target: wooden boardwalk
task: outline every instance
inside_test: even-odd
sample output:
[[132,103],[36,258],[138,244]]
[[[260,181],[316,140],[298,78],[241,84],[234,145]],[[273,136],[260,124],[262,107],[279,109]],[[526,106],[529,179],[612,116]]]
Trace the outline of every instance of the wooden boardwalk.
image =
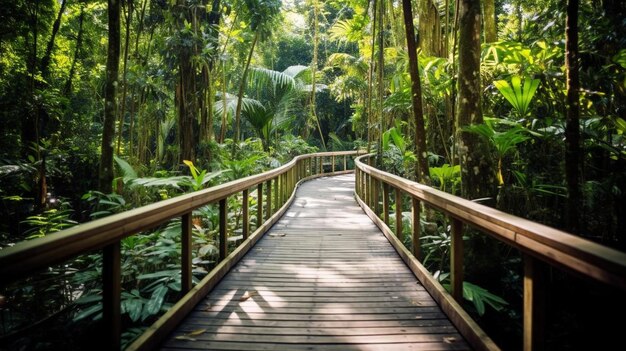
[[362,211],[353,198],[354,174],[334,177],[321,178],[304,183],[298,190],[295,202],[281,219],[208,295],[162,345],[162,350],[450,350],[469,350],[469,346],[404,263],[380,231]]

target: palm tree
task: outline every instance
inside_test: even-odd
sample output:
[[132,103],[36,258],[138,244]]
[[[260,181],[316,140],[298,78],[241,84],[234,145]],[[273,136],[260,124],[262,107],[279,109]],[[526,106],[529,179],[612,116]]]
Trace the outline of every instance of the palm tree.
[[240,118],[243,106],[242,103],[243,97],[247,83],[247,77],[252,58],[256,45],[259,40],[263,40],[270,35],[274,27],[274,21],[280,12],[281,4],[281,0],[246,0],[244,6],[241,6],[243,15],[241,17],[249,23],[254,35],[247,57],[239,87],[238,96],[238,100],[235,112],[235,129],[234,140],[236,145],[238,140],[240,131]]
[[[289,67],[281,72],[268,69],[255,67],[250,70],[250,80],[248,86],[248,97],[236,97],[227,93],[220,102],[216,103],[216,113],[223,113],[223,108],[225,104],[229,114],[236,113],[238,106],[242,115],[250,125],[256,134],[262,141],[265,151],[269,150],[271,135],[292,125],[295,119],[294,109],[298,101],[302,101],[312,90],[313,86],[307,83],[310,79],[310,67],[297,65]],[[316,90],[326,89],[324,85],[316,84]]]

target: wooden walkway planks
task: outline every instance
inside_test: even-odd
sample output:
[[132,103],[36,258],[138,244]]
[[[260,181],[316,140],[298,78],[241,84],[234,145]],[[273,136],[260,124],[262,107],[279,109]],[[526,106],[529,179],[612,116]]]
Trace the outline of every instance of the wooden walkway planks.
[[322,178],[306,182],[299,188],[295,202],[281,219],[194,310],[162,346],[163,350],[458,350],[468,350],[469,346],[403,262],[379,230],[361,210],[353,199],[354,175],[344,175],[336,177]]

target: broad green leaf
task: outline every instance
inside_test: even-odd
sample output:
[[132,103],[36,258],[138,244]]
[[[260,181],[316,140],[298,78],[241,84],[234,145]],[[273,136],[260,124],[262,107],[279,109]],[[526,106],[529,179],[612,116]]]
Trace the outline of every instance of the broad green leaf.
[[122,307],[124,312],[128,313],[129,317],[134,323],[140,319],[144,303],[141,299],[133,298],[134,299],[129,299],[122,301]]
[[541,80],[535,79],[525,78],[522,85],[522,78],[516,75],[511,78],[511,83],[504,80],[493,81],[495,86],[513,107],[521,117],[525,117],[528,114],[530,103],[535,94]]
[[145,306],[144,321],[146,317],[147,319],[146,313],[148,316],[157,314],[161,308],[166,294],[167,294],[168,290],[167,286],[162,285],[155,289],[152,294],[149,302]]
[[114,155],[114,159],[122,171],[123,177],[124,182],[137,178],[138,176],[136,172],[130,164],[126,161]]
[[102,311],[102,304],[97,304],[95,305],[90,307],[84,310],[83,310],[74,317],[74,321],[79,321],[86,318],[94,315]]

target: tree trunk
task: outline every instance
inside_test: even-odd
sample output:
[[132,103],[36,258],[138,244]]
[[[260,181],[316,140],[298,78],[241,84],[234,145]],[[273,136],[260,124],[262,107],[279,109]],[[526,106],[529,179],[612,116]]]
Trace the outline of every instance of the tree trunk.
[[417,50],[415,38],[415,31],[413,23],[413,18],[411,4],[411,0],[402,0],[402,3],[409,61],[409,68],[411,79],[412,104],[415,124],[415,137],[417,162],[416,173],[417,181],[425,184],[429,184],[429,171],[426,146],[426,138],[424,122],[422,99],[421,84],[419,73]]
[[461,168],[463,196],[469,199],[483,198],[494,194],[495,177],[489,148],[485,141],[475,134],[464,131],[463,128],[471,124],[481,124],[483,121],[481,105],[480,56],[481,52],[480,39],[480,0],[459,0],[459,79],[458,83],[457,148]]
[[[189,48],[182,48],[179,54],[179,81],[176,94],[179,117],[179,128],[178,132],[179,144],[179,161],[186,160],[193,160],[195,115],[197,108],[195,94],[195,71],[191,59],[191,53]],[[183,11],[185,15],[179,17],[178,27],[180,31],[184,30],[185,22],[181,17],[186,19],[191,22],[185,0],[178,0],[177,5],[179,11]]]
[[253,53],[259,36],[258,30],[255,34],[246,62],[240,84],[238,94],[238,98],[236,107],[235,120],[235,134],[233,139],[235,147],[239,141],[240,127],[240,120],[242,105],[243,97],[246,85],[247,76]]
[[318,7],[319,5],[318,0],[313,0],[313,13],[314,11],[313,20],[313,56],[311,65],[312,83],[311,99],[310,103],[311,107],[311,116],[316,122],[320,138],[322,144],[323,150],[326,150],[326,146],[319,119],[316,113],[316,77],[318,61],[318,46],[319,42],[318,33]]
[[227,125],[227,118],[228,114],[226,93],[227,94],[225,65],[223,60],[221,62],[222,80],[222,104],[223,104],[221,124],[220,134],[219,138],[218,143],[223,143],[225,138]]
[[484,41],[487,43],[492,43],[497,41],[497,30],[495,12],[495,0],[484,0],[483,6],[484,10]]
[[419,12],[419,31],[420,35],[419,46],[426,56],[433,56],[442,57],[442,44],[440,18],[438,9],[435,5],[432,0],[419,0],[418,10]]
[[[118,118],[119,118],[119,126],[117,144],[117,154],[119,155],[121,150],[122,136],[123,132],[124,120],[124,116],[126,111],[127,83],[127,75],[129,50],[130,34],[130,26],[132,21],[133,5],[131,0],[128,4],[127,14],[125,20],[125,32],[124,53],[123,62],[122,85],[123,87],[122,92],[121,107]],[[132,139],[132,130],[129,130],[129,139]],[[131,148],[131,150],[129,150],[129,154],[133,153]],[[132,113],[131,118],[132,120]]]
[[104,117],[100,164],[99,169],[99,190],[104,193],[110,193],[112,190],[112,183],[114,174],[113,163],[113,141],[115,133],[115,125],[117,109],[116,92],[119,71],[120,41],[120,7],[119,0],[108,0],[108,43],[106,72],[105,95]]
[[75,74],[77,61],[82,47],[82,42],[84,30],[84,25],[85,9],[84,5],[81,5],[81,11],[79,17],[79,27],[77,36],[75,49],[71,65],[66,83],[63,91],[65,96],[68,97],[70,96],[72,89],[73,78]]
[[47,81],[50,73],[49,68],[55,40],[59,30],[62,18],[66,6],[67,0],[61,0],[60,8],[52,28],[51,35],[47,45],[45,53],[41,60],[40,69],[42,73],[42,77]]
[[[30,19],[29,24],[32,31],[32,50],[29,50],[28,75],[29,75],[28,94],[30,98],[30,106],[24,103],[23,118],[21,122],[21,141],[22,157],[27,158],[31,153],[31,148],[35,145],[39,146],[39,132],[38,113],[35,108],[37,104],[36,99],[35,83],[38,72],[37,58],[38,46],[39,6],[39,2],[35,2],[34,7],[29,15]],[[29,36],[26,36],[26,47],[28,47]]]
[[371,53],[368,74],[368,94],[366,110],[368,122],[367,120],[367,152],[370,153],[372,148],[373,139],[373,135],[372,126],[375,124],[372,103],[374,92],[373,86],[374,82],[375,52],[375,45],[377,26],[378,17],[377,7],[378,1],[374,0],[373,3],[373,11],[372,32]]
[[566,89],[567,93],[566,104],[567,113],[566,117],[565,140],[566,145],[565,166],[568,195],[567,217],[568,229],[575,233],[580,231],[580,214],[579,210],[581,205],[580,175],[581,163],[580,131],[579,120],[579,92],[580,86],[579,82],[578,43],[578,14],[579,0],[568,0],[567,7],[566,32],[566,67],[567,71],[566,84]]
[[378,61],[377,59],[378,77],[377,85],[378,91],[378,112],[377,110],[378,116],[378,145],[377,160],[379,165],[382,164],[382,137],[384,126],[383,104],[385,88],[384,85],[384,18],[385,9],[384,8],[385,0],[379,0],[378,25]]

